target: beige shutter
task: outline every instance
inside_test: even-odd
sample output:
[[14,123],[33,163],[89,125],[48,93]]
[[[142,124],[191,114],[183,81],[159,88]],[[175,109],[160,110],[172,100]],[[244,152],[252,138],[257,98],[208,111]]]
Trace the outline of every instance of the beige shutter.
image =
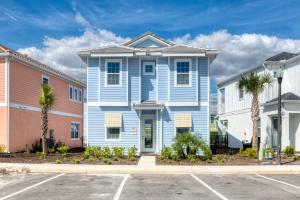
[[120,128],[122,125],[122,117],[121,113],[105,113],[105,126],[109,128]]
[[180,114],[178,113],[176,114],[175,115],[175,127],[182,128],[180,127],[188,128],[192,127],[192,115],[189,113],[184,113],[186,114],[180,113]]

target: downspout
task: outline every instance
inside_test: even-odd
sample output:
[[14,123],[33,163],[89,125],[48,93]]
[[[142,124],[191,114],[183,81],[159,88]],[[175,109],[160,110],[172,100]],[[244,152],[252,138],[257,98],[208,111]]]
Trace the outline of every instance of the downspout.
[[10,62],[11,58],[10,57],[6,57],[5,60],[5,101],[7,108],[7,151],[10,152],[10,111],[9,107],[10,101]]

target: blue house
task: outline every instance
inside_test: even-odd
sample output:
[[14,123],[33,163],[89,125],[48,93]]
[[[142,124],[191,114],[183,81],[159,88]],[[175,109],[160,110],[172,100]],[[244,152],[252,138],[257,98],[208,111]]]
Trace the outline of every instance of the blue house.
[[147,152],[160,153],[162,147],[172,145],[174,137],[178,134],[189,131],[199,136],[208,143],[209,139],[209,78],[210,64],[216,57],[218,51],[203,48],[199,48],[185,45],[178,45],[164,39],[152,33],[148,32],[124,44],[108,46],[79,52],[79,56],[87,63],[87,145],[93,145],[114,147],[115,146],[128,148],[134,146],[138,148],[139,153]]

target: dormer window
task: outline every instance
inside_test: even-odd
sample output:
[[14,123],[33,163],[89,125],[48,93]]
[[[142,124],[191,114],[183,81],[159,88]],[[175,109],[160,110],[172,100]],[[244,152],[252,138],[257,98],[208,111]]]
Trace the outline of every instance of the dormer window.
[[105,69],[106,73],[105,79],[106,86],[121,86],[121,60],[106,60],[106,65],[105,63],[106,71]]
[[175,62],[175,86],[178,87],[190,87],[191,85],[191,61],[188,59],[176,59]]

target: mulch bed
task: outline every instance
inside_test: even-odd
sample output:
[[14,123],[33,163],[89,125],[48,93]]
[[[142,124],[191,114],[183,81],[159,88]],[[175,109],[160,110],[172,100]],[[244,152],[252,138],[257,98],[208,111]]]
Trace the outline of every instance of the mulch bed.
[[[239,156],[238,154],[233,155],[219,154],[217,155],[213,155],[213,159],[209,161],[203,161],[199,159],[198,158],[195,162],[191,162],[187,160],[180,160],[176,161],[171,159],[165,160],[161,159],[158,155],[156,158],[156,164],[159,165],[201,165],[222,166],[231,166],[252,165],[261,165],[262,163],[256,158],[251,158]],[[282,161],[284,165],[289,165],[300,164],[300,160],[295,161],[294,157],[290,158],[283,158]],[[268,164],[276,164],[275,161],[266,161],[263,163]]]
[[61,158],[63,157],[59,154],[51,154],[47,155],[45,159],[38,157],[36,154],[32,153],[25,155],[27,154],[21,153],[14,153],[10,154],[0,154],[0,163],[51,163],[55,164],[57,160],[61,160],[61,164],[75,164],[75,160],[80,160],[80,164],[86,164],[107,165],[135,165],[138,163],[139,157],[136,157],[136,160],[132,161],[131,161],[126,158],[118,159],[119,160],[114,160],[114,158],[108,159],[99,160],[94,158],[88,159],[85,160],[81,158],[82,153],[72,153],[68,154],[66,158]]

